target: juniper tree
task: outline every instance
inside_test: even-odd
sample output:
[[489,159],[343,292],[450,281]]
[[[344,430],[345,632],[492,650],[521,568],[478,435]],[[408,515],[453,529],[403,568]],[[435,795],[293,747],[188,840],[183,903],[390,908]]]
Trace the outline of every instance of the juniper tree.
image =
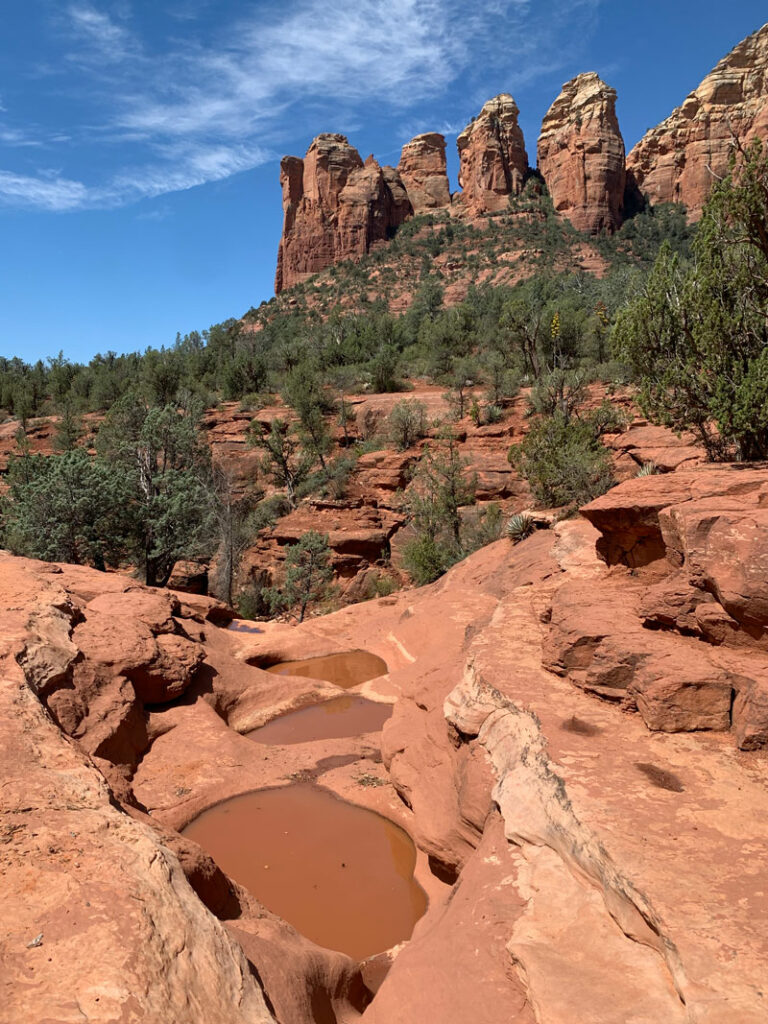
[[733,161],[730,174],[715,185],[705,207],[693,248],[693,263],[684,266],[666,242],[642,291],[618,317],[614,337],[618,352],[628,363],[639,381],[641,406],[650,418],[677,429],[694,429],[713,458],[726,451],[730,444],[743,460],[768,458],[768,156],[758,141],[747,151],[741,150]]

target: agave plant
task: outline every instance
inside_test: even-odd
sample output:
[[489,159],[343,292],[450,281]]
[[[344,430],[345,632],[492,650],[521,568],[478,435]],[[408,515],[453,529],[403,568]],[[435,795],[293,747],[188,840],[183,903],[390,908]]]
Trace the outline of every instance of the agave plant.
[[532,517],[526,513],[519,513],[512,516],[507,525],[507,535],[513,544],[517,544],[531,535],[536,529],[536,524]]
[[658,474],[659,472],[658,466],[654,462],[650,461],[641,466],[637,473],[637,477],[644,477]]

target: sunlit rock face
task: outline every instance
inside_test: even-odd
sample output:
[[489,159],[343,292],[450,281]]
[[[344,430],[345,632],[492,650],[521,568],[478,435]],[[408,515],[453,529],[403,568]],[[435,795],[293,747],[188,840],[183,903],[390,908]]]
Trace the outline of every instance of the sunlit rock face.
[[284,226],[279,249],[275,287],[277,293],[344,259],[359,257],[367,253],[374,242],[383,240],[413,212],[398,172],[389,167],[382,168],[372,157],[363,162],[358,152],[342,134],[322,134],[313,140],[304,159],[288,156],[281,161],[281,183],[283,196]]
[[477,118],[472,121],[457,138],[460,161],[459,183],[462,189],[462,200],[473,215],[497,211],[506,207],[509,197],[521,193],[528,168],[528,161],[523,134],[518,122],[519,108],[510,94],[502,94],[486,102]]
[[768,140],[768,24],[736,46],[668,118],[647,133],[629,154],[627,160],[628,184],[654,204],[671,202],[684,203],[693,219],[697,219],[714,182],[727,173],[730,158],[737,144],[747,145],[756,138]]
[[538,143],[538,166],[547,186],[556,211],[566,217],[577,229],[594,234],[616,230],[622,222],[625,181],[625,149],[615,110],[616,92],[602,81],[595,72],[580,75],[566,83],[545,117]]

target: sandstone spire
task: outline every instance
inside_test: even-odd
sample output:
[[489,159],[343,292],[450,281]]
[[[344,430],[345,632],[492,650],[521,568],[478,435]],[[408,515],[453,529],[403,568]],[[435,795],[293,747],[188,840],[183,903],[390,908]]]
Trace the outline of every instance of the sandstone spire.
[[460,161],[459,182],[462,188],[462,199],[471,212],[479,214],[503,209],[510,195],[516,195],[521,191],[528,168],[528,161],[523,135],[518,123],[519,110],[513,98],[507,94],[502,94],[485,103],[478,117],[467,126],[457,139]]
[[446,161],[446,144],[443,136],[436,133],[428,133],[416,136],[403,147],[400,161],[397,169],[408,194],[414,213],[419,214],[430,210],[446,208],[450,205],[451,200]]
[[625,149],[615,110],[616,93],[592,71],[568,81],[544,118],[538,144],[538,165],[552,198],[555,209],[570,220],[577,229],[593,233],[616,230],[621,225],[625,184]]

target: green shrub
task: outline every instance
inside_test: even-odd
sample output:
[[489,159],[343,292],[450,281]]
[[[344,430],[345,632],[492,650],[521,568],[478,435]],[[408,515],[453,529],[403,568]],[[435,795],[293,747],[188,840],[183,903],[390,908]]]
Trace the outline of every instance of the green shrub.
[[432,582],[439,578],[450,566],[456,560],[452,556],[450,545],[435,537],[422,533],[406,544],[403,553],[404,566],[417,585],[421,586]]
[[398,450],[404,451],[426,436],[428,431],[427,412],[425,404],[417,400],[404,400],[396,403],[390,413],[388,423],[388,430],[390,438]]
[[542,419],[534,425],[524,441],[511,452],[511,458],[521,474],[526,478],[537,502],[544,507],[564,507],[577,508],[604,493],[613,483],[609,452],[599,441],[594,423],[589,419],[567,419],[558,412],[554,417]]

